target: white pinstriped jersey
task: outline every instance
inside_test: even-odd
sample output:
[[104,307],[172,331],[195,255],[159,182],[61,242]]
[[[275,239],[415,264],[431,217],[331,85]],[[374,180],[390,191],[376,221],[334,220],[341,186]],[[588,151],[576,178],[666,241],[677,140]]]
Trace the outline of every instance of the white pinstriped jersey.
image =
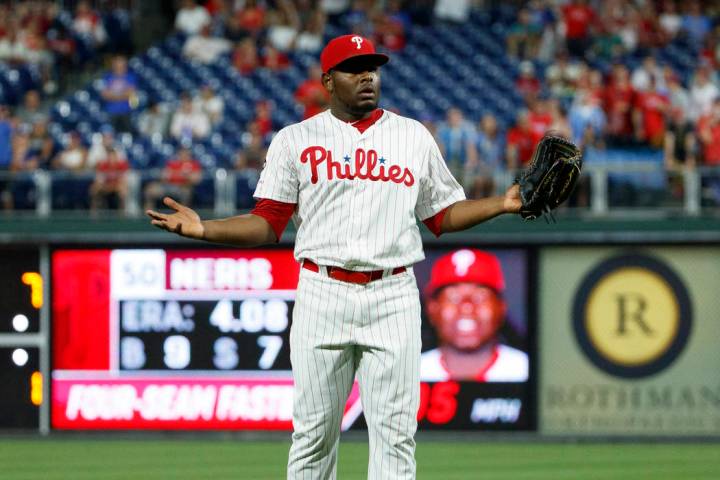
[[378,120],[361,134],[354,126],[335,117],[328,110],[302,122],[283,128],[272,140],[254,197],[298,204],[293,219],[297,229],[294,254],[296,259],[309,259],[319,264],[358,270],[384,269],[413,264],[424,258],[416,217],[424,221],[455,202],[465,199],[463,189],[450,173],[431,134],[417,121],[385,111]]

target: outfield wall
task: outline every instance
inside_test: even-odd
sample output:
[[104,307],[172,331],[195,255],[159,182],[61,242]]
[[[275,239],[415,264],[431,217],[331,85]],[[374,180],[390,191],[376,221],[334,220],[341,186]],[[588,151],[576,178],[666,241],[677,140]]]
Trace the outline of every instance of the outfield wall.
[[[60,217],[50,221],[27,219],[0,223],[0,254],[3,264],[0,329],[0,376],[8,391],[0,401],[0,429],[79,430],[289,430],[291,384],[287,345],[298,268],[291,255],[292,231],[271,249],[248,251],[211,247],[150,229],[143,221],[88,221]],[[720,297],[714,292],[720,278],[720,221],[706,217],[636,221],[567,219],[556,225],[512,219],[491,222],[466,233],[425,239],[427,258],[413,269],[422,293],[439,259],[462,252],[451,262],[457,268],[475,248],[495,255],[502,265],[508,313],[499,341],[526,355],[527,374],[491,375],[459,380],[425,372],[421,387],[420,430],[509,431],[537,432],[547,436],[720,436],[720,358],[715,347],[720,334]],[[365,429],[358,392],[353,389],[343,419],[343,429]],[[423,295],[423,351],[429,359],[441,344],[426,311],[427,297]],[[212,267],[235,273],[212,277],[220,283],[194,283]],[[152,278],[152,267],[164,278],[130,285],[122,278]]]

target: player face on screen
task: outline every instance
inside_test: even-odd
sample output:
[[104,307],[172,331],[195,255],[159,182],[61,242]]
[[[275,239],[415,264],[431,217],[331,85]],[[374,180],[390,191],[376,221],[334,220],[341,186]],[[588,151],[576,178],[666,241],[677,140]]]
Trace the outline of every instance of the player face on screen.
[[327,74],[323,76],[323,83],[335,102],[339,103],[342,109],[354,114],[361,114],[369,112],[377,108],[380,96],[380,73],[376,61],[371,58],[359,56],[349,59],[336,66]]
[[495,291],[487,287],[472,283],[459,283],[444,287],[433,297],[428,302],[428,315],[439,336],[441,343],[447,344],[459,350],[467,351],[476,350],[495,338],[495,334],[502,325],[506,311],[506,304]]

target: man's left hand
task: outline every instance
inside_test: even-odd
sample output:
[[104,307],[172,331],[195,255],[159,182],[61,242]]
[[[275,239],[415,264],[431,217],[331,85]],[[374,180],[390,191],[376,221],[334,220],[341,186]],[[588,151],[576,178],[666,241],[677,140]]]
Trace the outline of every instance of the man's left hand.
[[522,206],[522,201],[521,201],[519,185],[515,184],[510,187],[506,192],[504,197],[504,201],[503,205],[505,213],[519,213]]

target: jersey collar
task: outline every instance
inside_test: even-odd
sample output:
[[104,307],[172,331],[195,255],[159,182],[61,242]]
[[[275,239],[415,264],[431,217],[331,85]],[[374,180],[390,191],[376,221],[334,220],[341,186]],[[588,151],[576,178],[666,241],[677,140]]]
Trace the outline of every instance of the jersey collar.
[[347,124],[357,129],[360,134],[364,133],[364,132],[379,120],[384,114],[384,110],[380,108],[375,108],[367,118],[355,121],[344,121],[334,116],[328,108],[328,113],[334,118],[339,121]]

